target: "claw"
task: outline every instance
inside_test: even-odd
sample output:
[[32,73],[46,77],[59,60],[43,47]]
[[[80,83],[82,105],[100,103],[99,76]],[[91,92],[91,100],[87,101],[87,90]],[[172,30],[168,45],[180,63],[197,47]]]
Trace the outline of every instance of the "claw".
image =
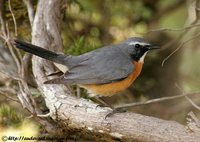
[[127,111],[127,109],[125,108],[114,108],[112,111],[105,116],[105,119],[112,116],[113,115],[117,113],[122,113]]
[[101,107],[109,107],[102,104],[98,104],[97,103],[96,108]]

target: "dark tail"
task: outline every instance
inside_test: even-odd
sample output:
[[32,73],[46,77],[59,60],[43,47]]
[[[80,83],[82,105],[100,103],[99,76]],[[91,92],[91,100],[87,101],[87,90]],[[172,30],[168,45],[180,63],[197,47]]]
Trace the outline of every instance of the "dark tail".
[[14,43],[15,44],[17,48],[24,50],[25,52],[29,52],[30,53],[38,56],[45,59],[61,64],[65,65],[64,60],[67,56],[63,54],[58,54],[53,52],[40,47],[32,44],[17,40],[15,40]]

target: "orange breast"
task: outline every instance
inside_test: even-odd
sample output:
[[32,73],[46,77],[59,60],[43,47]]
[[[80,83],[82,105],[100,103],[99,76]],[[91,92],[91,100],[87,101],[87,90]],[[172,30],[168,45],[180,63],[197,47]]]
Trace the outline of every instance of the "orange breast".
[[82,87],[88,90],[89,92],[89,93],[98,95],[103,96],[111,96],[122,91],[126,89],[133,83],[140,73],[142,69],[143,63],[135,62],[133,62],[135,66],[135,67],[132,73],[125,79],[121,81],[111,83],[107,84],[95,85],[97,84],[83,85],[79,85]]

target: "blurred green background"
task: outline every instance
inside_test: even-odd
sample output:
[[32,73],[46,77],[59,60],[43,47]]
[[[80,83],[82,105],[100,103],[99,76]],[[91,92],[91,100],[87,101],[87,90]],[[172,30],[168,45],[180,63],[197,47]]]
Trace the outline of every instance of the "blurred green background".
[[[145,64],[142,73],[133,86],[124,92],[115,96],[104,99],[113,105],[125,104],[137,101],[144,101],[150,99],[181,94],[182,92],[189,93],[199,91],[200,77],[200,66],[199,57],[200,49],[198,48],[199,42],[199,38],[192,40],[186,44],[165,62],[164,66],[161,65],[163,60],[179,46],[178,42],[168,45],[182,34],[183,30],[172,31],[168,30],[152,31],[150,30],[163,28],[180,29],[192,22],[188,17],[188,4],[186,0],[127,0],[68,0],[67,8],[63,13],[62,36],[66,54],[78,55],[107,45],[117,43],[127,38],[136,36],[143,37],[162,47],[162,50],[149,53],[145,60]],[[157,103],[149,105],[132,108],[131,111],[168,120],[174,120],[184,124],[186,123],[186,117],[189,112],[192,111],[199,116],[199,112],[184,98]],[[4,129],[21,129],[27,122],[28,113],[24,110],[20,104],[16,103],[1,95],[0,98],[0,132]],[[31,30],[28,18],[28,14],[25,4],[20,0],[11,0],[13,12],[17,20],[18,34],[18,38],[27,41],[31,41]],[[11,14],[9,11],[7,2],[5,2],[5,14],[8,19],[9,30],[14,31],[14,27]],[[199,28],[197,27],[189,31],[182,41],[183,42],[198,34]],[[39,124],[35,124],[34,120],[28,118],[28,124],[37,131],[40,132]],[[42,97],[40,93],[36,91],[32,95],[41,102]],[[200,99],[197,95],[190,97],[198,104],[200,104]],[[0,87],[4,87],[7,82],[0,79]],[[81,94],[86,98],[86,92],[81,89]],[[9,87],[16,86],[16,82],[12,82]],[[36,9],[38,1],[34,1],[34,8]],[[35,85],[30,83],[33,89],[37,88]]]

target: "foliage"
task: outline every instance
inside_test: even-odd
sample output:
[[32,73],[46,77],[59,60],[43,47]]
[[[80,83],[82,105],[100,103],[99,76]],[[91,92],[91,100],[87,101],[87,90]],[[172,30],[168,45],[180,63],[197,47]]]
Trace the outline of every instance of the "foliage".
[[17,111],[9,107],[8,105],[2,104],[0,107],[0,127],[8,127],[12,126],[14,127],[18,127],[22,124],[23,118],[21,114],[19,113],[17,113]]
[[87,40],[83,37],[85,36],[81,36],[80,38],[74,39],[74,44],[70,46],[67,48],[65,48],[65,53],[68,54],[75,55],[79,55],[90,51],[95,49],[95,48],[99,47],[98,43],[99,42],[94,39],[93,40],[91,39]]

